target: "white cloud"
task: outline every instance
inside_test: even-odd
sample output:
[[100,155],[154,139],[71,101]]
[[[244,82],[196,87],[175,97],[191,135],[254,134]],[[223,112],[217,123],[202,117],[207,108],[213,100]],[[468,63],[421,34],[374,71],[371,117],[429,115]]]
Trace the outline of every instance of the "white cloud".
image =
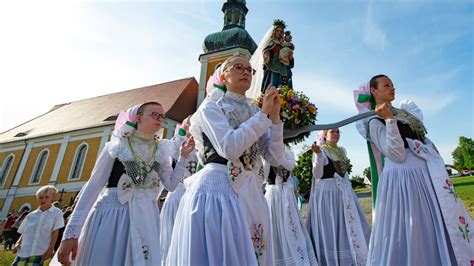
[[319,109],[320,115],[321,113],[330,114],[341,114],[345,115],[350,114],[356,114],[356,109],[353,100],[353,86],[342,83],[340,80],[335,80],[319,74],[300,73],[295,81],[295,88],[303,88],[303,91]]
[[363,39],[365,44],[374,49],[380,50],[384,50],[386,42],[386,34],[383,30],[377,23],[374,16],[372,2],[370,2],[366,14],[366,18],[364,27],[363,32]]
[[[10,25],[0,29],[3,40],[0,44],[0,84],[3,100],[0,106],[0,133],[41,114],[58,104],[182,78],[199,75],[199,63],[196,55],[203,51],[199,45],[204,37],[190,25],[181,22],[177,16],[166,16],[166,20],[146,17],[142,13],[132,10],[125,15],[111,12],[103,6],[84,3],[70,3],[48,1],[39,3],[16,2],[7,4],[2,3],[0,7],[0,25]],[[156,27],[157,20],[172,27]],[[141,23],[147,19],[152,19],[152,23]],[[170,12],[166,10],[157,10],[158,13]],[[188,42],[198,45],[181,45]]]

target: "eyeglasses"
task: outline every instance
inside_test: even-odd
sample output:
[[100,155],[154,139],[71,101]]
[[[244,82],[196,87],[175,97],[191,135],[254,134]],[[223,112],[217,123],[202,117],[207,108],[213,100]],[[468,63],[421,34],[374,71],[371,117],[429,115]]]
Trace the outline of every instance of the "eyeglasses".
[[246,71],[252,75],[255,75],[256,71],[256,70],[251,67],[245,67],[241,64],[235,64],[225,70],[231,70],[231,69],[238,73],[239,74],[243,74],[245,70]]
[[166,119],[166,115],[165,114],[161,114],[157,112],[152,112],[148,113],[143,113],[143,115],[150,115],[153,119],[158,121],[158,120],[162,119],[162,120]]

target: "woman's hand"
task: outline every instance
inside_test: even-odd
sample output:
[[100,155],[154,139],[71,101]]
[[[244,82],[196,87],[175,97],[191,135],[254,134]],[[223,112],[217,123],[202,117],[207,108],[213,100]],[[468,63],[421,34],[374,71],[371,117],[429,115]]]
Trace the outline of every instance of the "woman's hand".
[[182,123],[181,126],[184,130],[188,131],[190,124],[190,120],[191,116],[189,116],[185,118]]
[[320,154],[321,152],[321,148],[315,143],[313,143],[311,147],[312,151],[315,153]]
[[270,114],[270,119],[271,119],[273,124],[279,124],[281,123],[280,112],[281,107],[280,100],[280,96],[278,90],[277,90],[275,95],[274,96],[274,100],[272,110]]
[[[267,115],[271,115],[274,107],[275,94],[276,95],[278,96],[278,91],[272,86],[270,84],[267,88],[263,97],[262,106],[261,111]],[[279,105],[279,100],[278,103]]]
[[393,119],[393,115],[390,104],[386,103],[381,103],[383,104],[377,104],[375,111],[377,114],[378,115],[386,120],[389,119]]
[[77,252],[78,244],[78,239],[74,238],[63,240],[62,239],[58,252],[58,259],[61,264],[68,266],[70,265],[70,255],[72,258],[72,260],[75,260]]
[[181,156],[187,159],[188,159],[189,154],[194,150],[195,146],[195,142],[193,137],[191,137],[187,143],[185,142],[182,143],[180,148],[180,152]]

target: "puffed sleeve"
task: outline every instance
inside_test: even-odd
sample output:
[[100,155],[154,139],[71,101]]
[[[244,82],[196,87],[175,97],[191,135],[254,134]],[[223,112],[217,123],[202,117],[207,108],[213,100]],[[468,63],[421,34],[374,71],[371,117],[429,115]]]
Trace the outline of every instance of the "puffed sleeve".
[[265,146],[264,158],[271,164],[277,166],[282,165],[288,170],[283,164],[286,164],[288,167],[288,161],[284,158],[285,148],[283,142],[283,123],[278,124],[272,124],[270,128],[265,135],[265,142],[264,146]]
[[114,158],[110,156],[109,150],[108,150],[110,143],[106,145],[100,154],[96,162],[89,180],[86,184],[74,210],[71,215],[63,236],[63,239],[75,238],[79,238],[80,232],[90,210],[108,181],[114,162]]
[[404,143],[399,132],[396,119],[389,119],[385,120],[385,125],[377,119],[373,119],[369,121],[369,127],[370,137],[373,143],[374,143],[384,156],[395,162],[400,163],[404,162],[405,158],[405,150]]
[[175,151],[176,147],[176,142],[164,139],[160,141],[160,147],[159,145],[160,153],[159,157],[163,158],[160,165],[160,171],[159,175],[164,186],[168,191],[174,191],[178,185],[185,174],[186,166],[189,160],[179,155],[175,168],[173,170],[172,163],[173,155]]
[[325,155],[322,150],[320,153],[314,153],[313,151],[312,162],[312,169],[313,179],[320,179],[323,175],[324,169],[324,165],[328,163],[328,161],[325,156]]
[[[220,156],[231,161],[236,161],[243,153],[247,149],[264,134],[272,125],[271,120],[263,113],[259,111],[235,129],[231,127],[222,109],[214,102],[207,102],[201,114],[201,125],[203,133],[206,134],[214,148]],[[277,124],[271,133],[275,132],[275,139],[279,130],[282,137],[282,125],[280,129]]]

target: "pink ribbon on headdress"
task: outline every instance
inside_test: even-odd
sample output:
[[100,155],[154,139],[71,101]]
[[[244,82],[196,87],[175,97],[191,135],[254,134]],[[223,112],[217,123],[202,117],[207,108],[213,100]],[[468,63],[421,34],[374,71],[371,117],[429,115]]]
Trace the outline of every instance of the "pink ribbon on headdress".
[[222,69],[222,65],[218,67],[210,77],[207,83],[206,88],[207,95],[209,95],[211,94],[217,89],[221,90],[225,92],[227,90],[226,89],[222,80],[221,81]]
[[120,112],[116,120],[115,126],[114,129],[116,130],[121,129],[123,125],[128,124],[133,127],[136,127],[137,117],[137,112],[140,106],[141,105],[136,105],[131,107],[125,112]]
[[353,94],[354,96],[354,100],[356,107],[360,113],[366,112],[374,109],[375,107],[375,103],[372,96],[370,92],[370,86],[369,82],[367,82],[361,85],[360,85],[358,90],[354,90]]

